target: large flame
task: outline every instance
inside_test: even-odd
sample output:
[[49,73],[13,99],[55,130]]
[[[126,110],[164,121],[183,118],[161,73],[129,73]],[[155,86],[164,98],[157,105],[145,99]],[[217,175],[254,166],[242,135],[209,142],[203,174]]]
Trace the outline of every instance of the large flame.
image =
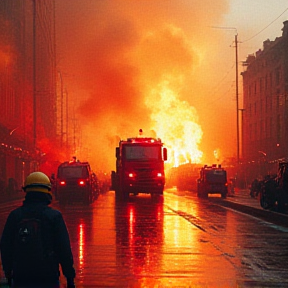
[[[214,5],[209,0],[198,1],[129,1],[102,1],[65,0],[57,2],[57,26],[59,54],[61,61],[63,76],[63,83],[68,86],[69,98],[69,107],[75,109],[69,114],[79,121],[80,129],[76,129],[74,124],[70,122],[69,139],[80,139],[77,155],[81,160],[88,159],[94,169],[115,169],[115,148],[118,144],[118,138],[135,137],[139,128],[143,128],[145,135],[149,134],[148,130],[154,130],[168,148],[168,157],[172,167],[189,162],[197,164],[213,152],[215,144],[229,148],[227,137],[232,137],[226,132],[220,139],[214,135],[220,135],[220,126],[227,131],[227,121],[221,121],[222,125],[215,125],[216,119],[212,113],[219,107],[227,107],[227,100],[223,96],[224,106],[221,101],[215,101],[220,93],[210,96],[217,81],[216,77],[226,71],[225,65],[218,65],[219,54],[222,50],[219,32],[208,27],[221,23],[223,14],[228,10],[227,0],[220,0]],[[221,59],[221,64],[227,57],[226,56]],[[225,119],[229,113],[225,110]],[[76,21],[71,21],[71,14]],[[213,71],[217,70],[217,76]],[[200,151],[199,146],[204,152]]]
[[169,149],[169,162],[173,164],[173,166],[178,166],[185,163],[199,163],[203,153],[197,148],[201,140],[203,132],[199,124],[197,124],[198,119],[196,110],[185,101],[180,101],[177,94],[169,85],[169,81],[165,81],[160,83],[157,88],[151,90],[151,94],[146,98],[146,105],[152,110],[151,119],[153,120],[154,124],[153,130],[155,130],[160,138],[164,139],[166,145]]

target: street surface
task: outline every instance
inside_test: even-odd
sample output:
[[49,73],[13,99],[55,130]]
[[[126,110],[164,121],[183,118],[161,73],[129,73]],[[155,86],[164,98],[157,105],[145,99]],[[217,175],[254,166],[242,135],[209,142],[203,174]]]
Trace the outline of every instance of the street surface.
[[[206,199],[198,199],[195,192],[179,192],[175,189],[165,190],[163,198],[153,199],[148,195],[130,196],[129,203],[115,202],[114,192],[110,191],[102,195],[89,207],[77,204],[73,204],[62,207],[55,201],[52,206],[61,211],[67,224],[70,235],[77,276],[76,281],[77,288],[88,287],[228,287],[288,287],[288,230],[287,225],[277,224],[222,206],[223,201],[216,196]],[[10,209],[19,205],[20,201],[0,205],[0,226],[1,232]],[[61,276],[61,283],[65,284],[65,279]],[[287,215],[282,215],[284,220]]]

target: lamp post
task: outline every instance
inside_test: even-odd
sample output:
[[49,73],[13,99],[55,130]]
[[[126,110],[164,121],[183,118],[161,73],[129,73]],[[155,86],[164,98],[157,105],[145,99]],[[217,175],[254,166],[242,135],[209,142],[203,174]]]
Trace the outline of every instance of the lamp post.
[[69,135],[68,134],[69,123],[67,122],[69,122],[68,111],[68,93],[67,89],[65,89],[66,99],[66,153],[68,154],[69,143],[68,138]]
[[37,136],[37,106],[36,108],[37,102],[37,97],[36,93],[37,89],[36,87],[37,83],[36,74],[36,61],[37,57],[36,52],[36,46],[37,48],[36,41],[37,38],[36,31],[37,33],[36,28],[36,0],[33,0],[33,141],[34,149],[36,148]]
[[63,80],[62,76],[61,71],[58,71],[58,72],[60,79],[60,138],[61,136],[60,143],[61,148],[63,145],[63,113],[64,115],[63,110],[64,109],[63,106],[64,106],[63,101],[64,101],[63,97],[64,91],[63,84]]
[[239,99],[238,82],[238,46],[237,31],[236,29],[235,40],[235,56],[236,74],[236,122],[237,140],[237,164],[239,164],[240,145],[239,144],[240,140],[239,142]]
[[242,108],[243,109],[239,108],[241,109],[237,109],[241,112],[241,147],[242,147],[241,151],[242,159],[244,158],[244,152],[243,154],[244,148],[244,123],[243,125],[244,121],[243,112],[246,110]]

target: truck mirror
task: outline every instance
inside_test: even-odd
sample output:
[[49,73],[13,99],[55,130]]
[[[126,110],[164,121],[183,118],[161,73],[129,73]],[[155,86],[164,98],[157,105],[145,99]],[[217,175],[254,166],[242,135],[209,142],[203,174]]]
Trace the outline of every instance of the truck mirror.
[[168,158],[167,155],[167,148],[163,148],[163,156],[165,162]]
[[116,156],[115,154],[116,158],[119,158],[120,154],[120,152],[119,147],[116,147],[116,154],[115,152]]

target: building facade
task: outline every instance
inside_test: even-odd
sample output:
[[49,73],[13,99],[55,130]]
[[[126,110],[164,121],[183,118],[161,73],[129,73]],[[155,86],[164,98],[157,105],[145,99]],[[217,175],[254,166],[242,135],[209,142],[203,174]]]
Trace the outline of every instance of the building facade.
[[0,152],[0,193],[20,188],[26,175],[38,167],[42,157],[42,146],[43,139],[56,139],[56,127],[57,123],[56,110],[56,84],[55,27],[55,0],[0,0],[0,7],[0,133],[1,141]]
[[243,163],[255,173],[260,174],[265,174],[274,173],[279,162],[284,161],[288,161],[288,20],[283,23],[282,36],[277,38],[273,41],[267,40],[263,42],[263,49],[258,51],[254,54],[248,56],[245,63],[246,69],[242,74],[243,78],[243,101],[244,109],[243,113],[242,134],[243,135],[242,144]]

